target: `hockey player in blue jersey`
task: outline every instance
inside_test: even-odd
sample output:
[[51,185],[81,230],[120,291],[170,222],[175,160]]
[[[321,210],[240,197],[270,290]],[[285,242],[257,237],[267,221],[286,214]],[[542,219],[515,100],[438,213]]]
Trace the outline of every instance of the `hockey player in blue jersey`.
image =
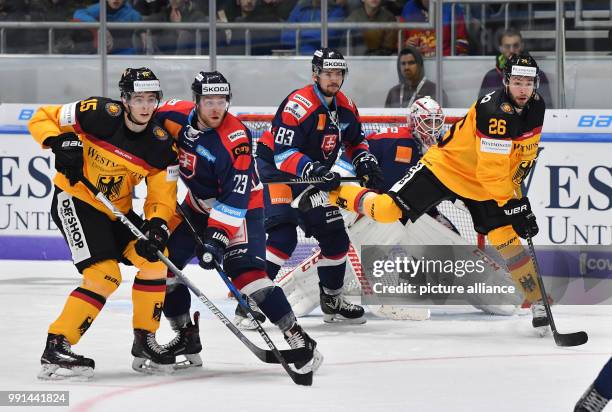
[[[306,361],[294,364],[299,369],[315,371],[323,359],[316,349],[316,342],[301,329],[281,288],[274,285],[266,273],[264,216],[262,186],[257,175],[251,151],[252,143],[249,129],[238,119],[228,112],[231,96],[230,84],[220,72],[199,72],[192,84],[194,101],[170,100],[161,107],[156,116],[178,142],[180,177],[189,190],[182,208],[203,240],[204,248],[199,247],[188,227],[177,213],[170,224],[175,227],[168,242],[169,258],[177,267],[183,268],[195,255],[204,269],[215,269],[215,262],[222,265],[225,271],[240,292],[249,296],[269,319],[281,329],[286,340],[293,349],[307,347],[313,356]],[[186,365],[201,365],[197,312],[193,324],[190,317],[190,294],[185,286],[170,279],[163,311],[178,336],[166,346],[177,355],[186,355]]]
[[[315,51],[312,61],[312,84],[292,92],[283,100],[272,121],[271,131],[264,134],[258,143],[257,152],[258,169],[263,181],[270,181],[289,177],[322,178],[324,182],[314,186],[321,191],[331,191],[340,185],[340,175],[330,170],[336,161],[341,144],[354,166],[358,177],[362,178],[370,188],[376,188],[381,182],[381,173],[375,157],[370,154],[362,132],[357,107],[340,89],[348,73],[347,64],[340,52],[329,47]],[[266,257],[269,276],[274,279],[280,268],[293,252],[297,244],[296,228],[298,223],[308,237],[312,236],[317,240],[321,249],[321,258],[318,262],[318,271],[320,290],[320,300],[325,322],[365,323],[363,307],[348,302],[341,293],[343,285],[349,241],[339,209],[334,206],[321,206],[302,212],[291,207],[292,201],[309,188],[305,185],[266,184],[264,196],[266,219],[266,230],[268,234]]]

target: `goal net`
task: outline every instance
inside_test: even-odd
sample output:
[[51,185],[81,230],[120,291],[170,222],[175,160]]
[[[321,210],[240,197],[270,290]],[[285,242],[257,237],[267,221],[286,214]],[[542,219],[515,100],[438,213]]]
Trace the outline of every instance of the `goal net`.
[[[438,210],[448,218],[458,230],[463,238],[473,245],[484,248],[484,236],[474,231],[472,220],[468,211],[460,205],[445,200],[438,206]],[[314,238],[306,238],[303,233],[298,227],[298,245],[294,253],[281,270],[279,277],[291,270],[318,251],[318,247]],[[367,136],[381,129],[391,127],[402,127],[407,125],[405,116],[379,115],[361,115],[360,119],[365,135]],[[253,139],[257,141],[265,131],[270,130],[273,114],[239,114],[238,118],[250,129]],[[445,124],[445,132],[461,117],[446,117]]]

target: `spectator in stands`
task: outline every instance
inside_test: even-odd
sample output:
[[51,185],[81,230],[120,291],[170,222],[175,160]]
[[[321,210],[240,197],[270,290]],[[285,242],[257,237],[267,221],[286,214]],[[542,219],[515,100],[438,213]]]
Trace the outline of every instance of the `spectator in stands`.
[[[107,35],[110,33],[110,39],[107,39],[107,48],[111,54],[132,54],[145,49],[146,40],[144,32],[136,36],[132,30],[110,30]],[[107,18],[108,22],[138,22],[142,21],[142,16],[125,0],[106,0],[107,12]],[[94,22],[99,21],[100,7],[99,2],[88,7],[76,10],[74,14],[73,19],[77,21],[88,22]],[[97,31],[94,31],[92,43],[94,52],[96,50],[97,38]],[[139,40],[133,40],[134,36]]]
[[[293,9],[289,17],[288,22],[321,22],[320,5],[320,0],[300,0]],[[312,55],[316,49],[321,47],[321,32],[318,27],[317,29],[300,30],[300,45],[299,54],[306,55]],[[341,21],[346,17],[345,9],[333,0],[329,0],[328,13],[328,22]],[[281,42],[284,47],[291,48],[295,47],[296,34],[295,30],[284,30],[281,35]],[[342,31],[329,29],[328,34],[328,41],[329,47],[338,47],[342,36]]]
[[287,20],[292,10],[295,6],[298,0],[261,0],[261,5],[274,8],[276,16],[282,21]]
[[133,0],[132,4],[135,10],[140,13],[143,18],[146,16],[150,16],[154,14],[162,12],[169,4],[169,0]]
[[[417,47],[424,57],[430,57],[435,56],[435,50],[436,38],[435,29],[409,29],[404,31],[405,45]],[[455,8],[455,46],[454,55],[467,55],[469,51],[469,45],[467,31],[464,19],[464,15],[462,6],[458,4],[454,4]],[[409,0],[403,8],[400,20],[408,22],[427,22],[429,6],[433,7],[429,0]],[[451,17],[453,4],[445,3],[443,7],[443,55],[447,56],[451,54]]]
[[[196,49],[195,30],[183,30],[185,29],[169,30],[153,30],[152,37],[153,50],[155,54],[194,54]],[[144,21],[151,22],[171,22],[173,23],[205,21],[206,17],[204,13],[198,9],[196,4],[191,0],[169,0],[165,6],[160,7],[160,10],[144,17]]]
[[[62,0],[30,0],[29,14],[31,21],[46,21],[53,22],[70,21],[74,11],[76,9],[74,1]],[[54,41],[52,51],[55,54],[71,54],[76,52],[73,36],[76,32],[72,30],[55,29],[54,34]],[[26,43],[30,39],[30,47],[27,48],[32,53],[48,53],[48,29],[41,29],[39,30],[28,30],[28,35],[24,40]]]
[[[372,30],[355,30],[352,37],[353,43],[353,49],[352,54],[361,55],[391,55],[397,49],[397,34],[396,30],[371,29]],[[396,20],[392,13],[382,7],[382,0],[362,0],[361,7],[353,11],[346,19],[347,22],[395,22]]]
[[[235,17],[234,22],[240,23],[265,22],[280,22],[281,20],[277,13],[276,4],[270,4],[255,0],[236,0],[240,10],[239,15]],[[279,36],[280,30],[250,30],[250,43],[251,47],[250,52],[251,55],[270,55],[273,49],[280,48]],[[244,55],[246,52],[246,31],[242,29],[232,30],[231,41],[229,46],[225,48],[221,48],[221,53],[226,54],[235,54]]]
[[384,7],[390,12],[398,19],[400,18],[402,10],[405,5],[407,1],[408,0],[384,0],[383,3],[383,7]]
[[[496,57],[496,66],[485,74],[480,87],[479,96],[482,96],[503,86],[503,69],[506,62],[512,54],[520,54],[524,52],[524,45],[521,33],[515,29],[511,28],[504,31],[499,38],[499,51]],[[549,83],[547,76],[540,68],[540,76],[538,94],[543,98],[547,108],[553,108],[554,106],[551,95]]]
[[[11,22],[23,21],[26,19],[27,9],[26,1],[20,0],[0,0],[0,21]],[[5,46],[6,44],[5,53],[28,53],[28,50],[24,50],[22,43],[22,38],[25,32],[24,30],[14,29],[15,30],[7,29],[5,32]]]
[[[388,93],[385,103],[385,107],[390,108],[407,108],[411,106],[414,101],[422,97],[429,96],[436,98],[436,84],[427,79],[425,75],[422,55],[416,48],[409,46],[400,51],[397,61],[397,69],[399,80],[399,84],[391,88]],[[445,92],[443,90],[443,106],[446,107],[448,100]]]

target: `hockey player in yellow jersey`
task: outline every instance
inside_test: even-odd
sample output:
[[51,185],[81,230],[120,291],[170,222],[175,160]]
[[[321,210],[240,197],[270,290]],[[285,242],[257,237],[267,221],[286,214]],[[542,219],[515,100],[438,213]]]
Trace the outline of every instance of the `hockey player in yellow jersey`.
[[[171,371],[175,357],[155,341],[165,295],[166,267],[156,256],[158,250],[164,251],[168,235],[166,223],[175,211],[178,172],[177,155],[173,140],[166,131],[152,120],[162,96],[160,82],[151,70],[144,68],[126,69],[119,82],[121,101],[95,97],[59,106],[42,106],[28,123],[31,134],[42,147],[54,151],[57,174],[54,179],[55,188],[51,209],[53,220],[62,233],[71,251],[74,264],[82,276],[82,284],[71,292],[59,317],[49,326],[46,346],[41,359],[42,369],[38,376],[42,379],[57,379],[73,376],[93,377],[94,360],[72,352],[71,346],[76,344],[91,325],[109,297],[120,286],[121,278],[118,262],[130,263],[139,268],[132,289],[134,341],[132,348],[134,359],[133,368],[140,372]],[[83,177],[89,180],[135,223],[139,224],[149,240],[139,240],[103,206],[79,180]],[[145,222],[131,210],[133,188],[145,178],[147,185],[147,194],[144,206]]]
[[438,143],[430,148],[417,165],[413,166],[386,194],[378,194],[356,186],[342,186],[336,191],[330,193],[330,202],[346,209],[360,212],[380,222],[392,222],[401,218],[415,221],[424,213],[444,200],[462,199],[470,212],[477,232],[486,235],[505,260],[512,277],[531,305],[533,316],[533,326],[543,333],[548,323],[532,261],[518,238],[534,237],[539,230],[527,197],[522,196],[520,185],[536,160],[546,105],[537,93],[539,67],[529,54],[511,57],[504,70],[504,87],[480,97],[461,120],[454,124]]

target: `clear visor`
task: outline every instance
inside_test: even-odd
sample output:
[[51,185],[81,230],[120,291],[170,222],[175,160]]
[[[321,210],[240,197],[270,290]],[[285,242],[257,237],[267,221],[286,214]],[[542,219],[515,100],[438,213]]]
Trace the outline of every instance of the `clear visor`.
[[154,93],[132,93],[128,94],[127,99],[128,105],[136,109],[152,108],[156,108],[159,104],[161,96],[161,92],[156,92]]
[[225,96],[220,95],[215,97],[207,96],[200,96],[199,105],[205,109],[212,110],[212,109],[227,110],[229,107],[229,103]]
[[428,114],[415,115],[411,116],[412,124],[414,130],[418,135],[426,149],[437,143],[439,137],[443,130],[445,118],[444,113],[430,113]]

